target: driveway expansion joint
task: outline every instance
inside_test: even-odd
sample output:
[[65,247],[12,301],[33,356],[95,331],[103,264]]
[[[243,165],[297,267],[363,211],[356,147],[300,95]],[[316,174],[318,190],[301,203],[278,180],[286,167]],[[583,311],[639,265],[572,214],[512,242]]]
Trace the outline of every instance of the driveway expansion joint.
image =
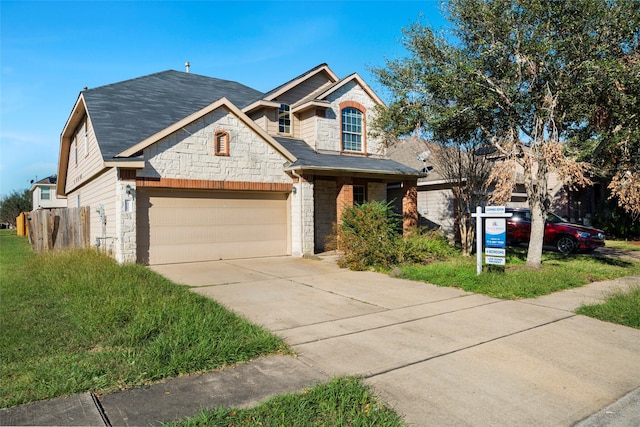
[[382,375],[409,367],[457,353],[503,339],[546,326],[565,320],[578,316],[575,314],[572,315],[568,316],[540,324],[514,332],[495,337],[475,344],[460,348],[423,359],[415,361],[399,366],[371,373],[367,373],[363,377],[367,379]]
[[[446,311],[431,315],[416,317],[409,319],[390,323],[374,327],[334,335],[327,337],[296,343],[293,347],[311,343],[319,342],[336,338],[358,334],[364,332],[384,329],[399,325],[401,325],[441,316],[475,309],[481,307],[495,304],[503,302],[503,300],[498,300],[463,308]],[[348,317],[344,317],[339,320],[360,318],[385,313],[402,310],[404,309],[446,301],[452,298],[404,307],[382,310],[378,312],[363,314],[356,316]],[[336,320],[329,320],[327,321],[319,322],[312,324],[305,325],[300,327],[276,330],[273,332],[280,332],[289,331],[294,329],[317,325],[334,323]]]

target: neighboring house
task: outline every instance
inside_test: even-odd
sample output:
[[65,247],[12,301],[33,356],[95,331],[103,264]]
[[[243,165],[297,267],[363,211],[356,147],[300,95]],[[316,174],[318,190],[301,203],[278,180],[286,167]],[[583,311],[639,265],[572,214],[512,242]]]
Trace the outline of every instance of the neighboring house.
[[[449,180],[443,178],[437,164],[433,163],[428,154],[435,151],[435,143],[413,136],[400,140],[388,149],[387,153],[388,157],[410,167],[427,172],[428,176],[418,179],[417,189],[418,193],[417,202],[420,225],[441,229],[452,241],[456,234],[454,219],[454,208],[452,187],[453,183]],[[516,179],[516,186],[510,200],[505,206],[512,207],[528,207],[527,195],[523,185],[522,169]],[[556,175],[552,174],[549,181],[549,187],[557,191],[555,201],[551,210],[562,216],[567,203],[563,201],[566,196],[565,188],[559,185]],[[400,184],[389,185],[388,200],[397,200],[402,193]]]
[[63,208],[67,207],[67,200],[59,198],[57,197],[56,190],[57,175],[53,175],[36,182],[31,186],[32,198],[32,210],[43,209]]
[[61,134],[58,194],[67,198],[67,206],[91,206],[91,240],[103,243],[119,262],[136,262],[153,264],[281,255],[301,256],[324,250],[325,241],[343,208],[363,201],[386,200],[386,183],[402,181],[406,228],[417,224],[416,184],[421,172],[384,157],[381,143],[367,134],[367,126],[380,99],[357,73],[339,79],[326,64],[322,64],[264,94],[240,83],[175,71],[167,71],[82,91]]

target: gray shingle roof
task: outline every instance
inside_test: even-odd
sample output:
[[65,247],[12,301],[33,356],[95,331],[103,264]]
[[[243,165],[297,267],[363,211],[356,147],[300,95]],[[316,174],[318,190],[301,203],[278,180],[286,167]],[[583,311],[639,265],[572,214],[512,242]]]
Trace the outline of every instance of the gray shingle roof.
[[431,158],[427,157],[424,162],[417,157],[428,151],[434,152],[437,148],[434,143],[426,141],[412,135],[411,137],[399,140],[388,149],[387,156],[392,159],[410,167],[420,170],[426,167],[434,167],[427,177],[421,178],[420,182],[425,182],[438,181],[443,179],[437,166]]
[[83,91],[86,107],[105,160],[113,160],[114,156],[197,111],[224,97],[225,97],[240,109],[264,97],[263,93],[236,82],[170,70]]
[[317,170],[342,170],[346,172],[352,172],[375,173],[386,175],[423,176],[420,172],[410,167],[389,159],[367,157],[351,155],[331,154],[325,154],[314,151],[305,141],[292,138],[274,137],[281,144],[297,158],[295,162],[289,165],[288,169],[295,169],[299,168]]
[[36,182],[35,184],[56,184],[57,180],[57,174],[56,176],[55,174],[48,177],[42,179]]

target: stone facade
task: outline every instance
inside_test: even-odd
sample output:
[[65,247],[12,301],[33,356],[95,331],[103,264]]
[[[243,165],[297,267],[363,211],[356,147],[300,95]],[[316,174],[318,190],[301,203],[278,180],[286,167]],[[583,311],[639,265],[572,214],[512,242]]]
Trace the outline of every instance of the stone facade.
[[[361,105],[366,109],[364,121],[366,130],[366,124],[371,122],[373,118],[375,103],[363,89],[354,82],[350,82],[332,94],[329,98],[332,106],[326,112],[324,118],[318,117],[317,127],[316,148],[319,150],[336,151],[340,151],[341,135],[341,117],[340,104],[348,101],[355,102]],[[382,147],[378,140],[366,135],[366,146],[367,154],[380,154],[382,151]]]
[[[138,176],[154,178],[177,178],[222,181],[291,183],[292,179],[283,170],[283,163],[287,160],[242,121],[224,109],[220,108],[145,149],[144,154],[146,160],[144,169]],[[214,135],[219,129],[229,133],[229,156],[214,155]]]

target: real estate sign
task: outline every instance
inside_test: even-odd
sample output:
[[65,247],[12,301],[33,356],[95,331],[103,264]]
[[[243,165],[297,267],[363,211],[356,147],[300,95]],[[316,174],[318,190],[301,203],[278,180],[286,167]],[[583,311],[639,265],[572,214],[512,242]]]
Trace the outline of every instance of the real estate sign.
[[[472,217],[476,218],[476,237],[477,275],[481,274],[483,261],[482,257],[484,248],[486,256],[485,263],[495,265],[505,265],[506,248],[506,218],[512,216],[512,213],[507,213],[504,206],[487,206],[484,213],[482,206],[477,206],[476,213],[472,213]],[[483,231],[483,226],[486,219],[486,231]],[[485,249],[483,246],[483,234],[485,237]]]
[[485,248],[506,248],[506,218],[486,218],[485,241]]

